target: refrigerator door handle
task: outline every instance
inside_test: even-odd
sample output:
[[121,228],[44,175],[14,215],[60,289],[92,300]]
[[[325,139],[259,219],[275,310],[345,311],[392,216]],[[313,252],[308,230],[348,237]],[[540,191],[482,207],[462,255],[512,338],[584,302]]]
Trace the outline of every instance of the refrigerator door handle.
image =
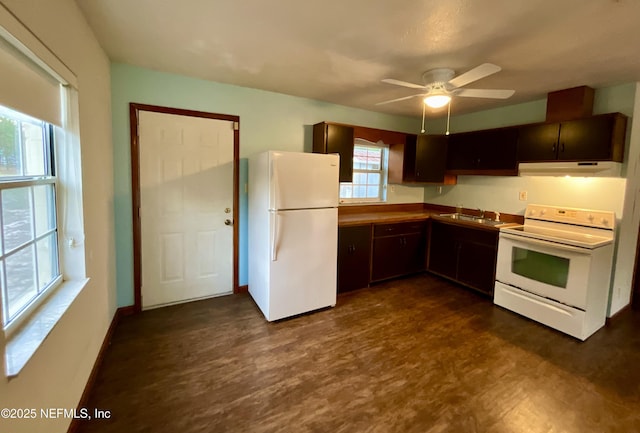
[[271,209],[279,209],[278,200],[280,192],[279,177],[278,175],[277,160],[275,157],[272,161],[271,171],[272,170],[271,176],[272,176],[271,182],[272,192],[271,190],[272,198]]
[[271,261],[277,261],[277,251],[278,229],[278,211],[273,211],[272,214],[270,231],[271,237],[270,235],[271,253]]

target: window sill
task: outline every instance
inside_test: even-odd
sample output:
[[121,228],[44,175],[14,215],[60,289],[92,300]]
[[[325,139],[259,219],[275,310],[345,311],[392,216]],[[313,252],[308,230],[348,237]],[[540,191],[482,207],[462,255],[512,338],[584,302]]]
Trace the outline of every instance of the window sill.
[[342,200],[339,202],[339,206],[346,206],[367,205],[377,205],[386,204],[386,201],[378,200],[356,200],[358,201],[353,200],[343,201]]
[[5,376],[10,379],[16,377],[41,345],[78,295],[86,285],[89,279],[65,281],[60,286],[33,314],[22,326],[8,338],[6,342],[4,358],[5,364]]

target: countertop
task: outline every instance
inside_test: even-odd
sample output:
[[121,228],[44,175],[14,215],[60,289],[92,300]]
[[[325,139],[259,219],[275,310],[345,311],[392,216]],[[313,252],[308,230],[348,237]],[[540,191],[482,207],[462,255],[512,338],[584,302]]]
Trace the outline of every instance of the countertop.
[[519,224],[507,222],[499,225],[488,225],[471,221],[457,220],[452,220],[451,218],[440,216],[443,212],[435,210],[424,210],[390,211],[367,211],[339,214],[338,221],[338,226],[343,227],[370,224],[391,223],[417,221],[424,221],[430,218],[443,222],[452,224],[465,226],[473,228],[497,231],[502,227],[515,225]]
[[439,212],[422,210],[418,210],[414,211],[378,211],[351,213],[340,215],[339,213],[338,222],[338,226],[342,227],[346,226],[350,226],[377,223],[389,223],[425,220],[429,219],[433,215],[438,215]]

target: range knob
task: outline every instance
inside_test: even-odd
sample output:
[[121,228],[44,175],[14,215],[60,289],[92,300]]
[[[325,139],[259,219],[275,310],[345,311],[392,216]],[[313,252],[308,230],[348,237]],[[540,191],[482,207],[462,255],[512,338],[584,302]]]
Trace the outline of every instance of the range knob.
[[532,210],[529,210],[529,216],[534,216],[536,212],[534,209],[530,209]]
[[595,217],[591,214],[590,213],[587,217],[587,218],[591,224],[592,222],[593,224],[594,218]]
[[547,210],[545,209],[541,209],[540,214],[542,216],[546,214]]
[[609,224],[609,223],[608,219],[604,218],[601,219],[601,224],[604,226],[608,226]]

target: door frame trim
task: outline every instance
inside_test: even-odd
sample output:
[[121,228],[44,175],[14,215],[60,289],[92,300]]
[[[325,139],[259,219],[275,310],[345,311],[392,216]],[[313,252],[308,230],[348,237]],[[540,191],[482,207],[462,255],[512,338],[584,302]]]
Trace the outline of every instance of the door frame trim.
[[234,129],[233,185],[233,282],[233,293],[239,293],[238,278],[239,248],[239,226],[238,222],[239,214],[239,127],[240,116],[152,105],[131,102],[129,106],[131,161],[132,207],[133,235],[134,308],[135,313],[142,311],[142,299],[141,288],[142,282],[141,243],[140,198],[140,166],[139,143],[139,111],[146,111],[185,116],[206,118],[236,122],[238,127]]
[[636,243],[636,249],[634,261],[634,268],[632,276],[631,288],[630,301],[631,308],[635,310],[640,311],[640,229],[639,229],[637,238]]

